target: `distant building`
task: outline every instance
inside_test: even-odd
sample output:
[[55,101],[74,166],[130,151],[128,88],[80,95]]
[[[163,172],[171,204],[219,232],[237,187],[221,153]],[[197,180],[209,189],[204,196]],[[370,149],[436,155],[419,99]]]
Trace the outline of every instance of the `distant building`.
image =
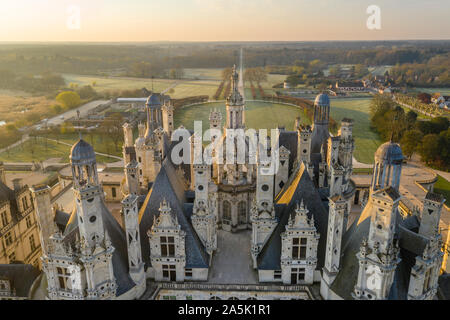
[[31,193],[26,185],[22,185],[21,180],[16,178],[13,182],[15,187],[11,189],[6,185],[4,164],[0,161],[0,239],[1,243],[0,250],[0,264],[9,264],[18,262],[32,265],[39,269],[40,265],[40,258],[41,254],[38,227],[34,211],[34,207]]

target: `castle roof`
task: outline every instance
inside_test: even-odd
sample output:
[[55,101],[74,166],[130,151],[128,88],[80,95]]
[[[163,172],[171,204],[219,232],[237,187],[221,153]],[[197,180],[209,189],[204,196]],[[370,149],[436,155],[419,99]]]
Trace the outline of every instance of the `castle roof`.
[[402,151],[399,145],[400,144],[398,144],[391,141],[383,144],[378,148],[375,154],[375,161],[378,162],[385,162],[388,164],[395,164],[400,162],[403,160],[403,156]]
[[168,157],[164,160],[160,171],[155,180],[151,189],[148,193],[139,213],[139,223],[141,242],[143,260],[147,267],[151,266],[149,240],[147,232],[152,227],[154,219],[158,217],[160,204],[164,199],[170,204],[172,214],[176,215],[181,228],[186,234],[185,240],[186,264],[186,268],[208,268],[208,255],[203,245],[198,237],[189,220],[192,213],[192,204],[185,204],[185,188],[183,183],[177,174],[175,168]]
[[153,93],[147,98],[146,105],[151,108],[161,107],[161,102],[157,94]]
[[[110,238],[112,245],[115,249],[112,257],[113,273],[117,283],[117,287],[116,296],[119,296],[128,291],[136,285],[129,275],[127,243],[125,233],[119,224],[109,211],[103,201],[101,201],[101,212],[105,231],[107,232]],[[71,245],[73,247],[75,247],[76,236],[78,232],[78,221],[76,208],[75,207],[70,216],[64,229],[64,242]],[[56,224],[61,223],[62,221],[67,219],[67,213],[57,211],[55,217]]]
[[324,93],[322,93],[316,96],[314,104],[316,105],[323,106],[330,106],[330,100],[328,95]]
[[72,163],[91,161],[95,161],[96,157],[93,147],[88,143],[82,139],[78,139],[80,140],[74,144],[71,149],[70,154],[70,159]]
[[293,176],[277,197],[276,202],[275,209],[279,217],[279,221],[274,231],[258,256],[257,261],[259,270],[281,270],[280,260],[281,262],[281,235],[284,231],[290,215],[295,211],[297,204],[303,202],[308,211],[308,218],[314,217],[314,224],[318,233],[321,235],[319,240],[318,251],[318,260],[317,269],[321,268],[324,264],[325,256],[327,227],[328,223],[328,212],[322,202],[321,198],[308,173],[304,164],[302,163],[300,169]]
[[[331,289],[343,299],[352,299],[351,295],[356,284],[359,268],[359,263],[356,255],[359,251],[362,240],[368,237],[370,226],[371,215],[374,209],[371,201],[369,201],[361,214],[360,219],[355,221],[343,236],[342,249],[341,268],[335,280],[331,285]],[[394,238],[398,240],[401,261],[398,265],[394,277],[394,281],[388,299],[406,299],[409,285],[410,270],[415,263],[415,257],[422,254],[428,240],[417,232],[418,228],[418,222],[415,216],[408,217],[404,221],[398,211],[394,214],[397,214]]]

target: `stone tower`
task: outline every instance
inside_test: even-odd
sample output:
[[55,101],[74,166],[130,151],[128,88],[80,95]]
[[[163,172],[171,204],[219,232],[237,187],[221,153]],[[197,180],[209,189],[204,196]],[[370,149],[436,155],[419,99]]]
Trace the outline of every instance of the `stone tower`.
[[139,137],[136,141],[135,145],[136,153],[140,168],[139,171],[141,178],[141,185],[146,191],[149,183],[154,181],[160,170],[163,152],[161,148],[162,143],[159,135],[157,129],[161,128],[162,115],[161,110],[161,102],[156,94],[152,94],[147,100],[146,105],[147,121],[145,134],[141,137],[141,131],[142,127],[139,128]]
[[139,224],[139,220],[138,218],[139,214],[137,204],[137,196],[133,194],[129,194],[122,202],[122,215],[124,223],[127,241],[129,269],[130,276],[139,288],[141,292],[139,296],[145,291],[146,283],[144,267],[144,263],[142,259],[142,255],[140,239]]
[[442,195],[428,192],[425,197],[423,201],[423,209],[421,215],[421,220],[420,224],[419,233],[428,238],[432,239],[436,237],[439,233],[439,225],[442,208],[445,201]]
[[215,202],[211,200],[209,188],[211,176],[211,170],[209,165],[200,164],[202,165],[193,165],[193,169],[195,177],[195,196],[192,219],[192,224],[196,232],[206,249],[209,255],[211,256],[213,252],[217,247],[216,219],[215,208],[217,207]]
[[166,134],[170,137],[171,137],[174,129],[174,125],[173,114],[174,108],[170,102],[167,102],[163,105],[162,110],[162,121],[164,130]]
[[39,228],[40,241],[42,250],[44,255],[48,253],[49,241],[50,236],[56,231],[53,222],[54,218],[52,213],[50,188],[46,185],[37,185],[30,188],[32,194],[36,216]]
[[385,143],[379,147],[375,154],[375,161],[372,180],[371,185],[371,190],[377,190],[385,188],[391,186],[398,191],[400,180],[403,157],[401,149],[399,145],[391,141]]
[[241,129],[245,128],[245,124],[244,103],[243,98],[241,94],[238,89],[238,81],[239,76],[236,70],[236,66],[234,66],[232,72],[231,80],[232,86],[232,90],[229,96],[226,100],[226,108],[227,116],[226,129]]
[[398,242],[394,240],[394,235],[398,206],[400,196],[396,190],[392,187],[378,190],[372,193],[366,208],[370,209],[370,226],[368,240],[364,240],[357,255],[359,262],[359,269],[357,281],[353,294],[354,299],[363,300],[383,300],[387,299],[394,279],[395,270],[400,260]]
[[257,257],[260,251],[277,224],[275,216],[275,210],[273,201],[274,197],[274,176],[272,170],[270,169],[271,165],[270,161],[263,162],[260,158],[257,165],[256,188],[255,199],[251,209],[252,233],[252,244],[251,251],[255,269],[257,265]]
[[337,275],[340,269],[340,265],[342,246],[342,237],[346,230],[346,222],[348,214],[348,204],[346,200],[340,196],[329,197],[329,209],[328,226],[327,241],[325,257],[325,265],[324,265],[320,291],[322,296],[327,300],[330,298],[330,287]]
[[301,126],[298,130],[298,141],[297,156],[299,164],[301,164],[301,162],[305,162],[305,164],[306,164],[310,163],[311,147],[311,143],[312,131],[310,126]]

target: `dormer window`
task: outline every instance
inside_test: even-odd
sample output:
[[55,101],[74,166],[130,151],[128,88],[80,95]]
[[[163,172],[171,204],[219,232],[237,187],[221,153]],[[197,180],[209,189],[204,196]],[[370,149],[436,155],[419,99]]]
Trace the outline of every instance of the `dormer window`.
[[295,259],[306,259],[307,242],[307,238],[293,238],[292,241],[292,258]]
[[163,236],[160,238],[161,244],[161,256],[164,257],[171,257],[175,256],[175,248],[174,237],[169,237]]

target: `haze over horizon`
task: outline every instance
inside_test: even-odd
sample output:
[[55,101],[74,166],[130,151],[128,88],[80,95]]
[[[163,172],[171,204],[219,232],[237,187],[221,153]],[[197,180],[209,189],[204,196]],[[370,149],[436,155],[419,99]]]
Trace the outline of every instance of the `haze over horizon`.
[[[399,0],[395,1],[383,0],[315,0],[172,0],[156,1],[130,0],[125,3],[119,0],[98,0],[94,2],[86,0],[19,0],[2,4],[2,18],[0,22],[0,42],[52,42],[56,41],[71,42],[134,42],[187,41],[191,42],[206,41],[313,41],[340,40],[441,40],[450,39],[450,0],[429,0],[425,2],[418,0]],[[369,30],[367,23],[369,16],[366,9],[373,4],[380,8],[381,28],[377,30]]]

